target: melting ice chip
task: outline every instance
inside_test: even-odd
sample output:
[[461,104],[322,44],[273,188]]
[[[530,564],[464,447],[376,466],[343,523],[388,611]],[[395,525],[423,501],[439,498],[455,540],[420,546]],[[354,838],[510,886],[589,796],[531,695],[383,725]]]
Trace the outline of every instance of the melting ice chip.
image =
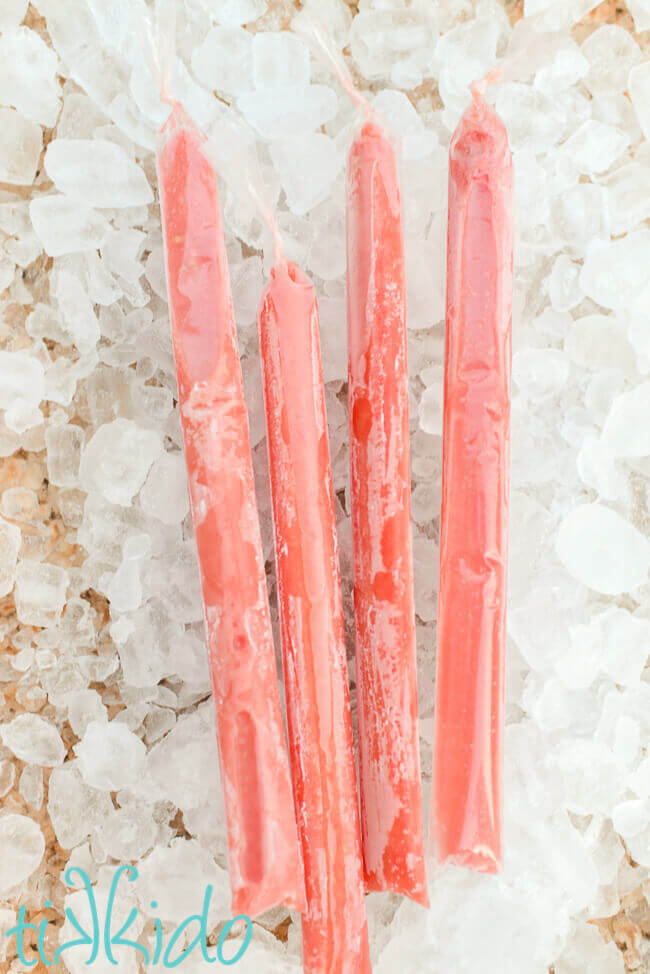
[[313,133],[274,143],[271,148],[271,154],[275,168],[281,180],[289,208],[298,215],[304,214],[326,198],[335,179],[343,164],[343,157],[334,140],[322,133]]
[[79,470],[80,482],[85,490],[98,492],[112,503],[126,507],[143,485],[150,467],[162,451],[162,444],[158,433],[140,427],[130,420],[120,418],[101,426],[87,444],[83,452]]
[[102,245],[110,229],[109,224],[102,215],[83,203],[58,194],[35,198],[30,204],[30,215],[33,227],[47,254],[51,256],[60,256],[64,254],[89,250],[95,250]]
[[45,157],[45,168],[49,177],[62,192],[91,206],[114,208],[137,206],[150,203],[154,196],[145,175],[141,168],[131,160],[125,151],[115,143],[102,139],[55,139],[48,147]]
[[630,70],[628,85],[629,94],[642,130],[646,139],[650,139],[650,62],[645,62]]
[[620,457],[644,457],[650,455],[650,425],[648,421],[650,406],[650,382],[646,381],[623,393],[615,399],[603,429],[603,440],[612,455]]
[[624,132],[613,126],[605,124],[594,119],[588,119],[565,142],[563,148],[579,172],[588,174],[605,172],[627,148],[629,144],[629,138]]
[[626,520],[613,510],[597,503],[576,506],[562,521],[557,535],[556,546],[558,557],[570,575],[585,585],[603,594],[614,595],[632,591],[646,581],[650,559],[650,551],[647,539]]
[[18,621],[25,625],[40,626],[55,625],[60,618],[64,603],[69,579],[68,573],[62,568],[56,565],[28,560],[23,560],[18,565],[16,573],[15,603]]
[[30,185],[34,180],[42,147],[42,131],[40,126],[11,108],[0,108],[0,128],[2,132],[2,139],[0,143],[0,181],[16,185]]
[[36,32],[26,27],[19,27],[16,31],[3,32],[0,38],[0,101],[17,109],[33,121],[51,127],[55,125],[59,110],[58,86],[56,80],[57,56]]
[[627,6],[634,19],[635,27],[638,32],[650,29],[650,0],[627,0]]
[[16,814],[9,814],[0,818],[0,893],[4,893],[23,882],[34,872],[41,862],[45,849],[45,841],[39,825],[28,817]]
[[592,93],[602,91],[609,93],[616,91],[623,92],[626,87],[630,70],[641,58],[641,51],[628,30],[614,24],[605,24],[592,33],[582,44],[581,51],[590,63],[590,67],[584,83]]
[[110,791],[132,787],[140,777],[144,764],[146,749],[144,744],[125,724],[115,720],[109,723],[100,720],[90,722],[80,743],[74,747],[79,760],[79,768],[85,782],[94,788],[105,791]]
[[17,526],[0,517],[0,597],[7,595],[13,589],[18,555],[21,545],[21,532]]
[[378,5],[371,9],[362,9],[354,18],[351,31],[350,42],[352,55],[363,75],[371,81],[389,75],[396,86],[408,88],[417,86],[430,68],[437,36],[437,29],[433,4],[423,3],[414,3],[405,9],[389,9],[387,4]]
[[0,31],[4,32],[11,28],[18,26],[24,18],[27,11],[29,0],[4,0],[0,6]]
[[286,31],[268,31],[255,34],[253,40],[253,69],[256,88],[268,89],[294,85],[308,85],[310,78],[310,61],[308,48],[298,36]]
[[622,238],[606,242],[598,241],[588,250],[580,276],[580,285],[585,295],[604,307],[615,310],[623,309],[632,301],[639,296],[650,280],[650,231],[640,230]]
[[380,116],[386,123],[390,131],[399,137],[403,156],[407,159],[419,159],[430,154],[439,143],[436,134],[425,127],[421,117],[407,96],[401,91],[392,91],[387,89],[378,93],[374,99],[373,106]]
[[10,722],[0,727],[0,734],[4,745],[10,749],[19,759],[27,763],[47,767],[52,767],[63,763],[66,751],[58,731],[54,724],[39,715],[32,713],[26,713],[18,715]]
[[326,85],[314,84],[315,85],[287,86],[280,88],[260,89],[243,95],[238,99],[237,105],[246,119],[259,133],[262,137],[269,140],[287,138],[316,130],[335,116],[338,109],[338,97],[334,90]]
[[251,89],[252,85],[253,62],[252,53],[253,38],[249,32],[240,28],[213,27],[208,33],[200,46],[195,49],[192,56],[192,68],[196,76],[206,87],[234,94],[239,94]]

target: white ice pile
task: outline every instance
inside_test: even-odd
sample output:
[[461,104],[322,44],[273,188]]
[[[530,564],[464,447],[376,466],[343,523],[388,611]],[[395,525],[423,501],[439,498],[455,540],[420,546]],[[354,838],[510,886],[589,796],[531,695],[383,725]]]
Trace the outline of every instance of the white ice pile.
[[[0,734],[0,894],[33,908],[49,895],[59,912],[81,898],[46,868],[43,852],[52,832],[105,901],[117,863],[136,862],[142,881],[120,894],[120,911],[140,903],[143,942],[152,942],[154,892],[165,927],[199,907],[205,884],[215,888],[211,924],[225,920],[228,907],[225,834],[200,597],[176,402],[153,149],[165,112],[141,44],[145,0],[32,0],[3,0],[0,7],[0,275],[3,323],[0,356],[0,455],[8,459],[0,483],[0,595],[3,599],[0,689],[6,690]],[[632,33],[613,25],[573,27],[594,4],[589,0],[526,0],[525,11],[559,32],[544,61],[490,92],[509,130],[516,177],[516,288],[514,327],[511,534],[505,801],[505,869],[497,879],[448,870],[432,873],[430,913],[378,893],[368,898],[374,968],[382,974],[450,971],[459,974],[621,974],[624,954],[589,921],[617,915],[624,897],[642,904],[650,875],[650,582],[650,63]],[[401,147],[409,306],[414,545],[424,792],[430,784],[441,457],[447,151],[452,131],[470,98],[468,84],[492,68],[507,48],[512,26],[497,0],[361,0],[355,15],[343,0],[312,1]],[[346,605],[351,610],[345,326],[345,155],[359,117],[340,87],[286,28],[292,4],[262,0],[179,0],[172,91],[215,137],[229,108],[242,113],[256,134],[263,178],[275,199],[287,252],[312,274],[320,299],[323,356]],[[221,192],[271,592],[274,578],[255,312],[272,249],[255,212],[225,180]],[[298,971],[299,931],[293,923],[285,946],[259,924],[241,971]],[[629,0],[638,30],[650,28],[649,0]],[[628,943],[627,960],[642,965],[643,945]],[[0,928],[11,926],[15,912],[0,910]]]

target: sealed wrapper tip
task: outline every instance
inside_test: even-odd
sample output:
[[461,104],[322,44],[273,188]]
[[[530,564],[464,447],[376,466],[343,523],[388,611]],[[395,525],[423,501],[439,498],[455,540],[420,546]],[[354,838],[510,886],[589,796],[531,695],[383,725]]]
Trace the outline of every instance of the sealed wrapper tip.
[[512,163],[505,127],[478,92],[458,125],[450,147],[444,427],[435,727],[431,833],[437,859],[485,872],[498,872],[502,859],[501,836],[506,588],[509,467],[513,222]]

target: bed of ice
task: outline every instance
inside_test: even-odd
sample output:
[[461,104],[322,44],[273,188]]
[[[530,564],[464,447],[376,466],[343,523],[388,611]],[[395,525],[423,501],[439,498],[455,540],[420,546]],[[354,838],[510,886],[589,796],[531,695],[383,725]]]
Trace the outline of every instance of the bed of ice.
[[[0,571],[3,713],[0,756],[0,932],[13,924],[18,904],[51,921],[46,943],[56,947],[66,906],[80,901],[60,880],[66,862],[84,867],[104,900],[118,862],[136,862],[141,878],[121,895],[120,908],[139,906],[143,942],[153,934],[151,899],[170,928],[196,908],[207,882],[216,887],[211,920],[217,928],[228,915],[228,889],[213,717],[203,643],[200,599],[176,405],[153,149],[165,114],[143,45],[146,4],[141,0],[0,0],[0,286],[3,290],[0,363]],[[526,0],[526,15],[540,14],[561,39],[534,75],[490,90],[510,134],[516,177],[516,256],[504,871],[497,879],[455,870],[431,873],[431,912],[385,894],[367,898],[374,964],[380,974],[544,974],[612,974],[644,967],[650,849],[650,584],[650,65],[642,51],[644,36],[611,24],[574,26],[595,5],[589,0]],[[356,14],[341,0],[319,0],[318,12],[401,145],[408,264],[414,533],[424,791],[429,797],[440,489],[447,146],[473,80],[487,72],[507,47],[511,24],[497,0],[361,0]],[[287,30],[294,9],[291,0],[187,0],[178,17],[173,91],[217,141],[225,103],[242,113],[258,135],[263,178],[276,200],[287,253],[304,265],[318,286],[331,444],[348,619],[351,575],[346,412],[344,165],[358,114],[338,85]],[[271,591],[274,577],[255,313],[271,251],[269,234],[225,179],[222,199]],[[269,933],[286,918],[281,908],[256,924],[253,944],[238,971],[299,971],[299,922],[289,924],[286,944]],[[637,32],[650,29],[650,0],[628,0]],[[3,936],[0,954],[11,971],[24,970]],[[134,952],[124,951],[119,971],[137,971]],[[67,961],[71,974],[85,969],[83,951]],[[193,953],[182,965],[189,972],[207,969]],[[99,957],[92,970],[115,970]]]

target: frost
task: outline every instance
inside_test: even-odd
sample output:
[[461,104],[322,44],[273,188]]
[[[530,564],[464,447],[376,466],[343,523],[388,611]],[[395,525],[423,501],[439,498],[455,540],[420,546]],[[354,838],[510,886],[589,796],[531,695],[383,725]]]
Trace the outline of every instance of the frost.
[[45,849],[45,840],[38,824],[26,816],[14,814],[8,814],[0,817],[0,892],[5,893],[26,880],[40,865]]

